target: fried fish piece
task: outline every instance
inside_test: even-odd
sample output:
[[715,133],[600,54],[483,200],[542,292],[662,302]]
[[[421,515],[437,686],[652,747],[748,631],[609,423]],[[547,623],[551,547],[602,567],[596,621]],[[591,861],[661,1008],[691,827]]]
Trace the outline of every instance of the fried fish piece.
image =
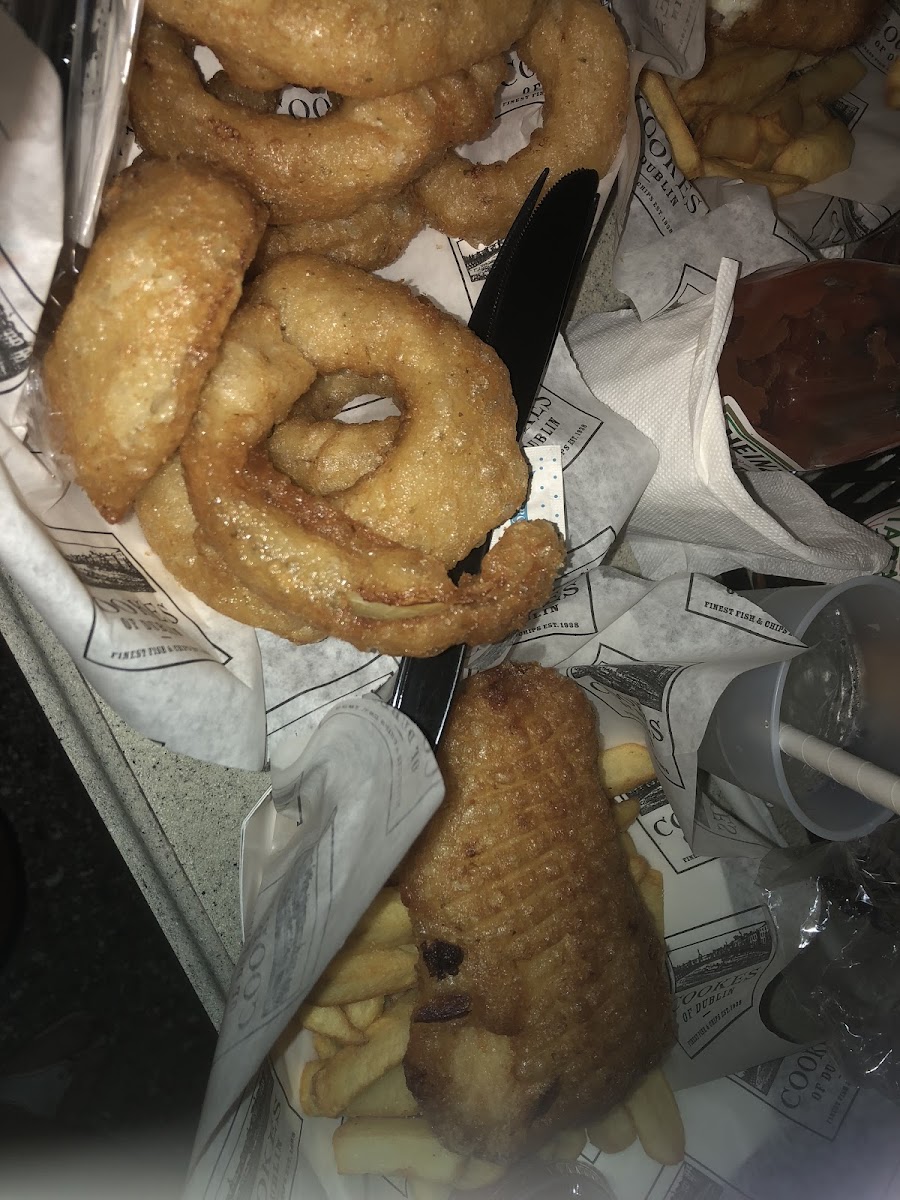
[[863,38],[872,28],[880,7],[880,0],[819,0],[818,4],[805,0],[711,0],[709,7],[710,23],[717,36],[731,42],[799,50],[815,54],[829,53],[853,44]]
[[419,974],[421,1001],[414,1015],[404,1064],[408,1087],[440,1140],[451,1150],[506,1162],[535,1149],[555,1133],[612,1110],[661,1059],[674,1041],[673,1008],[661,943],[630,876],[611,806],[598,778],[598,738],[594,708],[576,684],[538,665],[506,664],[471,678],[460,691],[439,756],[446,786],[446,799],[401,866],[400,883],[420,949]]

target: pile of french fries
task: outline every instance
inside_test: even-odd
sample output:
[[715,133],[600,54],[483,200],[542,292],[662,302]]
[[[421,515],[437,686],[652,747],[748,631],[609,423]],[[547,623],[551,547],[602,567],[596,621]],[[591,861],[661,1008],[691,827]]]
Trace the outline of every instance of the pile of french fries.
[[[298,1084],[301,1109],[307,1116],[343,1118],[332,1139],[337,1172],[346,1175],[377,1174],[407,1178],[412,1200],[447,1200],[451,1195],[489,1186],[501,1180],[506,1167],[453,1153],[442,1146],[421,1116],[405,1081],[403,1065],[412,1014],[417,1005],[416,974],[417,951],[410,919],[397,888],[389,885],[379,893],[284,1035],[286,1041],[310,1035],[315,1057],[305,1062]],[[662,1164],[680,1163],[684,1152],[684,1131],[675,1099],[661,1071],[652,1071],[625,1103],[589,1126],[560,1133],[539,1152],[545,1161],[577,1160],[589,1140],[601,1151],[617,1153],[638,1140],[648,1155]],[[638,816],[639,802],[632,797],[615,805],[615,817],[633,878],[663,939],[664,935],[663,878],[636,850],[627,829]],[[635,745],[604,752],[600,774],[613,794],[623,793],[654,777],[652,763],[644,747]]]
[[794,51],[718,43],[710,37],[705,64],[697,77],[684,81],[646,70],[640,76],[640,89],[669,141],[676,164],[688,179],[722,176],[765,185],[773,198],[786,196],[849,167],[855,143],[849,128],[827,108],[856,85],[865,74],[865,67],[849,49],[821,59]]

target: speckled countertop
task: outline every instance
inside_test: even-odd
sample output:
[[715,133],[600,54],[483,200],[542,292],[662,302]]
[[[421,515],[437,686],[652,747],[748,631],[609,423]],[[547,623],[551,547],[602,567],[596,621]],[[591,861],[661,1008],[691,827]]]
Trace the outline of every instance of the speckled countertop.
[[[239,950],[238,869],[239,839],[242,820],[268,786],[268,775],[216,767],[170,752],[128,728],[85,682],[66,653],[21,592],[0,575],[0,632],[7,642],[211,1019],[219,1023],[234,960]],[[571,314],[572,322],[591,311],[607,311],[625,306],[625,301],[610,285],[610,266],[615,237],[609,221],[592,246]]]

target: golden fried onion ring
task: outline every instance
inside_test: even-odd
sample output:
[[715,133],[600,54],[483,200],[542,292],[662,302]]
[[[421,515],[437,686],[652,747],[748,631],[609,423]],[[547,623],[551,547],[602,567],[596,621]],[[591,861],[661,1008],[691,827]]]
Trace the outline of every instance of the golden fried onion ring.
[[135,500],[135,511],[148,544],[176,580],[211,608],[241,623],[266,630],[297,643],[304,644],[321,640],[324,634],[306,625],[296,617],[273,606],[242,583],[228,568],[219,554],[202,541],[186,489],[180,460],[177,455],[157,473]]
[[[191,503],[203,532],[236,575],[275,606],[362,649],[424,657],[460,642],[479,644],[496,641],[523,627],[531,611],[546,601],[564,555],[558,532],[550,522],[516,522],[487,556],[480,576],[464,577],[458,588],[447,577],[445,566],[482,540],[486,523],[469,516],[465,538],[452,527],[464,507],[450,492],[472,492],[471,508],[479,508],[502,474],[514,509],[525,493],[522,459],[514,440],[514,411],[504,368],[494,354],[459,324],[401,286],[314,257],[284,257],[259,279],[231,322],[194,423],[180,449]],[[370,529],[340,510],[334,501],[312,496],[275,470],[259,445],[289,410],[310,361],[324,374],[342,369],[391,375],[405,410],[394,452],[377,470],[337,498],[366,496]],[[496,429],[504,427],[518,458],[506,451]],[[414,547],[415,542],[439,545],[444,557]]]
[[263,237],[254,267],[262,270],[284,254],[295,252],[321,254],[336,262],[354,266],[367,271],[376,271],[394,262],[425,224],[424,212],[412,192],[408,187],[397,196],[369,203],[348,217],[329,219],[312,219],[296,224],[270,226]]
[[532,184],[544,168],[550,168],[549,186],[565,173],[580,167],[592,167],[603,177],[612,164],[621,143],[629,100],[629,67],[626,46],[613,16],[596,0],[550,0],[517,48],[522,60],[534,70],[544,89],[543,126],[532,134],[529,144],[506,161],[483,164],[470,162],[454,151],[416,183],[415,189],[431,225],[449,235],[487,245],[506,234]]
[[207,90],[187,44],[176,31],[153,21],[144,21],[138,42],[129,100],[131,121],[141,147],[160,158],[189,155],[231,175],[268,206],[272,224],[288,224],[316,218],[346,217],[367,204],[391,197],[440,158],[447,147],[483,135],[494,119],[494,97],[506,67],[499,57],[402,93],[378,100],[342,100],[325,117],[307,120],[256,112],[238,103],[220,100]]
[[252,88],[269,89],[287,83],[328,89],[346,96],[370,98],[396,94],[503,52],[523,35],[539,8],[540,0],[396,0],[368,4],[357,0],[300,0],[217,0],[211,4],[194,0],[148,0],[147,9],[155,17],[179,29],[186,36],[213,49],[236,82]]
[[298,413],[277,427],[269,441],[269,455],[274,465],[303,489],[317,495],[328,495],[349,489],[362,477],[373,472],[381,466],[394,446],[400,429],[400,418],[391,417],[362,424],[344,424],[333,421],[311,421]]
[[[254,299],[278,311],[283,334],[323,376],[342,370],[391,375],[390,391],[404,414],[390,457],[347,490],[331,497],[332,504],[361,526],[403,546],[434,556],[450,568],[518,509],[527,494],[528,468],[516,438],[516,410],[507,372],[499,357],[460,323],[405,287],[311,256],[298,256],[278,262],[254,284]],[[327,420],[322,425],[333,433],[344,433],[348,427]]]
[[62,451],[71,458],[76,479],[105,518],[114,522],[124,515],[139,490],[176,449],[191,420],[221,336],[240,297],[244,274],[255,253],[264,225],[264,215],[243,189],[202,167],[140,160],[116,178],[104,198],[102,226],[43,363],[43,380]]

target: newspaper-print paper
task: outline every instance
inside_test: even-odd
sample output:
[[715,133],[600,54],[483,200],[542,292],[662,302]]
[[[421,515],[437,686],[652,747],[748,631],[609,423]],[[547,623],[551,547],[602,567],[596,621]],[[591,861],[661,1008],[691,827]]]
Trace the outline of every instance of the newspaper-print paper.
[[[887,108],[884,98],[885,74],[897,51],[900,10],[899,0],[884,0],[871,33],[853,49],[868,71],[859,84],[831,108],[852,130],[856,145],[849,169],[773,204],[764,187],[719,179],[687,180],[674,161],[667,138],[644,99],[638,101],[643,146],[614,270],[614,281],[644,319],[713,290],[720,257],[739,259],[744,274],[783,262],[811,260],[821,248],[843,246],[872,232],[900,207],[900,132],[896,112]],[[683,0],[676,4],[648,1],[637,5],[642,14],[642,37],[638,47],[654,56],[650,67],[680,78],[692,78],[703,64],[705,0]]]
[[333,706],[298,759],[286,765],[274,780],[276,801],[265,811],[266,825],[257,834],[256,853],[251,863],[244,854],[242,881],[250,901],[245,907],[245,942],[230,986],[197,1137],[197,1153],[201,1155],[260,1067],[273,1044],[390,873],[443,798],[443,782],[426,738],[411,721],[371,696]]

